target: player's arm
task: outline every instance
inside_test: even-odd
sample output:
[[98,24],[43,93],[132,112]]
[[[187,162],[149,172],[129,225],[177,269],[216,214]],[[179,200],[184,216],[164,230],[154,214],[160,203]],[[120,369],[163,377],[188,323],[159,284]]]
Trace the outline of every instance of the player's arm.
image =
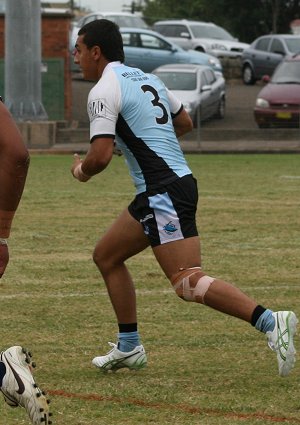
[[193,130],[193,124],[192,120],[187,112],[184,108],[181,102],[171,91],[167,89],[168,100],[171,112],[174,129],[177,137],[179,137]]
[[180,114],[175,115],[173,119],[173,124],[177,138],[193,130],[193,123],[190,117],[190,116],[184,108],[183,107],[179,113]]
[[9,237],[12,219],[21,199],[27,175],[29,163],[29,154],[24,144],[20,133],[7,108],[0,101],[0,120],[1,124],[0,135],[0,238],[5,238]]
[[74,161],[71,170],[73,176],[82,182],[88,181],[92,176],[101,172],[105,169],[110,162],[112,158],[114,150],[114,137],[95,137],[91,143],[88,151],[84,159],[81,159],[76,153],[74,156]]
[[7,243],[7,238],[9,237],[13,218],[20,201],[23,191],[27,175],[29,163],[29,154],[24,144],[20,133],[9,112],[2,102],[0,102],[0,120],[1,124],[0,135],[0,277],[2,276],[8,263],[9,257]]

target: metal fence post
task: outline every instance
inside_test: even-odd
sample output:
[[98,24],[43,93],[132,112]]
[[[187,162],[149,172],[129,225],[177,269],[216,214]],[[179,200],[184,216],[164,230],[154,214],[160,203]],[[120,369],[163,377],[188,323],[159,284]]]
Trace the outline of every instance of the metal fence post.
[[47,120],[48,116],[42,104],[41,85],[41,7],[40,0],[6,0],[5,25],[5,103],[13,116],[18,121],[40,121]]

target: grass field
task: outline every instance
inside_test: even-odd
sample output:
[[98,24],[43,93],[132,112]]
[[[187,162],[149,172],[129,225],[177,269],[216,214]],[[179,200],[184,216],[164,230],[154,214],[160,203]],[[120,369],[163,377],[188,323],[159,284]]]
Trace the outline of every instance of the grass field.
[[[276,356],[266,345],[266,338],[246,323],[219,313],[204,306],[184,302],[177,298],[154,260],[150,249],[127,262],[136,282],[140,333],[148,355],[148,367],[138,373],[123,371],[113,374],[103,374],[91,365],[92,358],[109,350],[108,341],[115,342],[117,330],[115,319],[103,282],[91,258],[94,245],[114,217],[126,206],[133,196],[133,187],[122,157],[116,157],[106,171],[85,184],[75,181],[69,172],[72,156],[32,155],[30,170],[22,201],[16,216],[10,241],[11,260],[5,276],[0,280],[1,298],[1,346],[22,345],[31,349],[38,367],[35,373],[38,384],[47,391],[51,400],[54,425],[266,425],[274,423],[295,425],[300,424],[300,361],[288,379],[278,377]],[[293,309],[300,317],[299,298],[300,264],[300,155],[196,155],[187,157],[199,184],[200,200],[198,214],[198,222],[202,240],[203,267],[211,276],[218,276],[235,283],[260,303],[272,309]],[[0,425],[25,425],[29,423],[24,409],[10,409],[2,400]],[[298,337],[295,345],[300,350]]]

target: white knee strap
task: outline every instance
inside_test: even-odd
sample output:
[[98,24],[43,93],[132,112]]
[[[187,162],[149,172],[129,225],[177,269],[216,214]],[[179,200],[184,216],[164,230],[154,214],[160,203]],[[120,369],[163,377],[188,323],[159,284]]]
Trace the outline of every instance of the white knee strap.
[[204,304],[204,297],[210,286],[215,279],[209,276],[202,272],[200,267],[195,267],[193,268],[185,269],[174,275],[171,279],[172,284],[177,295],[187,301],[191,301],[200,303]]

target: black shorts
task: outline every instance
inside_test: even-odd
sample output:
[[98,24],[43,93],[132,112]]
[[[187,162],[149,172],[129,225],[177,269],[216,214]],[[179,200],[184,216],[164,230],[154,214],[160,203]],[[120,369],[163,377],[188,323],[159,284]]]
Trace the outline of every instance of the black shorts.
[[141,223],[144,229],[144,233],[148,236],[151,246],[153,247],[170,242],[195,236],[198,236],[196,221],[196,216],[198,197],[198,192],[196,179],[191,175],[187,175],[155,191],[151,190],[137,195],[128,208],[129,212],[135,219]]

